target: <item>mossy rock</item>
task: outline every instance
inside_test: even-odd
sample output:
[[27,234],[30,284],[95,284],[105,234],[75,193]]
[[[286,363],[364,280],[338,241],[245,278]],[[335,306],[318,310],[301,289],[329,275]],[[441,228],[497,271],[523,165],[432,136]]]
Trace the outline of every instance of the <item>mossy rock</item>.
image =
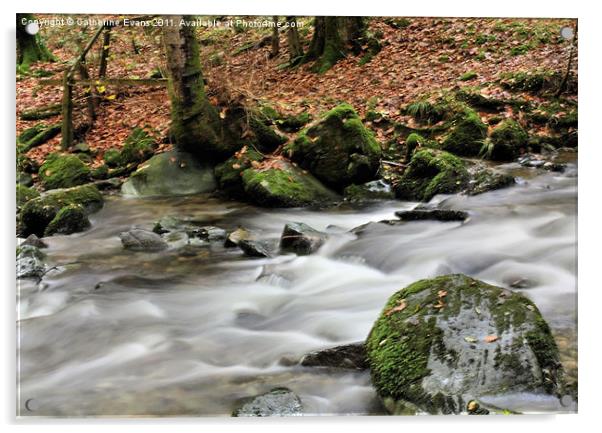
[[412,133],[405,139],[405,161],[410,161],[412,156],[416,150],[416,149],[421,148],[429,147],[430,148],[438,148],[438,143],[434,140],[428,139],[417,133]]
[[275,123],[278,129],[285,132],[290,133],[299,131],[301,129],[312,120],[312,116],[308,112],[303,112],[298,114],[294,115],[283,116],[276,120]]
[[139,167],[122,185],[122,193],[129,196],[146,197],[177,196],[195,194],[214,191],[216,186],[212,168],[202,164],[191,154],[183,152],[172,151],[159,154],[154,156]]
[[500,161],[507,161],[512,160],[520,155],[521,149],[526,150],[529,139],[527,132],[514,120],[509,119],[499,123],[492,131],[489,138],[492,148],[488,155],[489,159]]
[[20,208],[29,201],[36,198],[40,196],[40,193],[36,190],[32,188],[20,184],[16,184],[16,198],[17,208]]
[[324,204],[338,200],[338,196],[322,184],[310,174],[287,162],[281,161],[278,166],[264,169],[260,167],[256,168],[251,167],[242,172],[242,180],[247,199],[254,204],[267,207],[297,207]]
[[103,180],[108,178],[110,172],[109,168],[106,163],[101,165],[91,170],[90,176],[92,179],[99,180]]
[[70,234],[83,231],[90,227],[90,222],[88,219],[87,214],[83,206],[79,204],[70,204],[60,209],[59,211],[45,229],[44,236],[50,236],[56,234]]
[[505,188],[514,185],[516,182],[514,177],[508,174],[496,172],[491,169],[481,169],[472,175],[467,191],[468,195],[475,195],[494,190]]
[[119,164],[123,166],[132,163],[139,163],[145,161],[153,155],[158,145],[157,141],[155,138],[148,134],[148,132],[141,128],[134,128],[126,140],[121,151]]
[[254,162],[261,162],[265,157],[254,149],[245,146],[233,156],[221,164],[215,167],[214,173],[220,190],[234,197],[241,198],[244,196],[244,189],[242,179],[242,172],[251,167]]
[[61,125],[59,124],[49,125],[39,124],[27,129],[20,134],[17,139],[17,148],[19,152],[24,153],[48,141],[60,133],[61,129]]
[[371,132],[362,123],[354,108],[348,104],[341,104],[325,114],[321,121],[315,125],[301,132],[297,139],[292,143],[286,146],[285,150],[293,160],[309,171],[328,186],[341,191],[346,185],[363,183],[373,179],[379,167],[381,152],[381,148]]
[[442,149],[457,155],[466,156],[478,156],[483,146],[483,142],[486,137],[487,131],[487,125],[483,123],[479,116],[475,111],[468,109],[459,118],[455,120],[454,125],[449,135],[443,141],[441,147]]
[[24,237],[34,234],[40,238],[44,235],[46,228],[62,208],[69,205],[78,205],[82,206],[87,215],[101,209],[103,205],[103,197],[94,185],[84,185],[71,188],[52,190],[45,193],[38,197],[27,202],[23,207],[19,215],[18,225],[20,229],[20,235]]
[[114,168],[119,166],[121,154],[120,154],[119,150],[115,149],[107,149],[103,155],[103,159],[108,167]]
[[556,344],[548,326],[535,305],[521,294],[487,284],[464,275],[446,275],[416,282],[391,296],[369,334],[366,344],[366,351],[371,370],[372,382],[388,411],[395,414],[423,412],[435,414],[465,412],[467,403],[483,396],[520,392],[555,394],[562,388],[562,369]]
[[427,201],[437,194],[449,194],[459,192],[467,186],[469,179],[469,174],[461,159],[449,153],[432,149],[423,149],[415,153],[403,174],[398,180],[394,188],[396,197],[401,199]]
[[224,151],[220,153],[223,156],[222,161],[232,155],[246,145],[253,147],[263,152],[271,152],[281,145],[287,142],[287,138],[277,133],[271,125],[273,120],[264,114],[259,110],[251,109],[239,106],[234,106],[229,109],[223,122],[224,130],[224,142],[223,140]]
[[40,181],[45,189],[69,188],[75,186],[83,184],[89,181],[90,170],[85,163],[80,160],[77,156],[66,154],[67,155],[51,154],[40,168],[38,173]]

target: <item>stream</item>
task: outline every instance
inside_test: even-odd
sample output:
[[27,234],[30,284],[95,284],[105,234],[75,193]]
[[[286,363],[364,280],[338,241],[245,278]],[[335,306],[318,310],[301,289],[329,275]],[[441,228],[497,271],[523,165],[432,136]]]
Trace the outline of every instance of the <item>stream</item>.
[[[443,208],[469,210],[471,217],[467,223],[424,221],[395,225],[375,224],[358,237],[348,231],[364,223],[394,218],[394,211],[413,208],[417,202],[384,201],[362,206],[345,205],[325,210],[289,209],[264,209],[202,195],[164,199],[134,199],[108,194],[103,210],[91,216],[92,228],[84,233],[46,238],[48,263],[55,266],[38,285],[34,280],[18,280],[18,408],[20,416],[229,416],[240,399],[284,385],[301,397],[306,415],[384,414],[367,372],[301,367],[295,363],[308,351],[364,340],[390,294],[417,280],[447,273],[463,273],[496,285],[519,290],[535,302],[553,330],[568,377],[577,380],[576,282],[577,254],[577,169],[573,161],[563,173],[537,172],[508,163],[507,169],[523,176],[516,186],[471,197],[458,195],[434,198]],[[241,225],[267,239],[278,239],[286,222],[303,222],[332,236],[315,255],[300,257],[290,254],[267,259],[249,259],[238,249],[209,244],[193,256],[180,254],[177,249],[150,253],[125,251],[117,234],[135,227],[150,229],[164,215],[187,216],[231,231]],[[533,412],[558,412],[564,409],[539,396],[517,395],[521,407]]]

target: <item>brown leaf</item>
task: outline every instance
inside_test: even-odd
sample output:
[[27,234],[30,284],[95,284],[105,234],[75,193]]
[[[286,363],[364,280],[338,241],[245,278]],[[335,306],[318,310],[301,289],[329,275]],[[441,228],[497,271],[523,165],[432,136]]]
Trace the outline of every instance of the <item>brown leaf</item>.
[[401,311],[406,308],[407,305],[405,299],[402,299],[398,301],[398,305],[387,310],[385,313],[386,316],[390,316],[392,313],[396,312]]
[[484,339],[485,342],[490,343],[494,342],[498,340],[498,336],[494,335],[488,335],[490,336],[486,336]]

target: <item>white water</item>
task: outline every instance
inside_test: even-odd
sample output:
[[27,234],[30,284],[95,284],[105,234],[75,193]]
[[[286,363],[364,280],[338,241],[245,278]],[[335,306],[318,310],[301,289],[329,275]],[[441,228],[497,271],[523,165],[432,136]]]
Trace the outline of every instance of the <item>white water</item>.
[[[335,372],[289,365],[307,351],[363,340],[390,294],[417,279],[448,273],[463,273],[504,287],[521,278],[528,278],[536,286],[522,291],[536,302],[558,337],[574,343],[561,346],[564,360],[575,361],[576,311],[576,181],[574,166],[564,174],[544,174],[511,188],[472,197],[456,196],[444,198],[443,207],[469,210],[472,218],[466,223],[416,222],[395,226],[381,225],[358,238],[346,231],[366,222],[393,218],[396,210],[412,208],[416,203],[386,202],[362,209],[341,208],[329,211],[290,210],[266,210],[200,196],[165,200],[108,199],[104,209],[92,217],[93,229],[81,234],[48,238],[48,258],[60,268],[49,273],[40,286],[21,279],[18,302],[20,359],[19,408],[21,415],[81,416],[86,415],[229,415],[239,398],[261,393],[277,386],[288,386],[301,397],[307,414],[356,414],[381,413],[367,373]],[[273,259],[245,259],[239,251],[215,246],[196,257],[179,257],[176,252],[138,253],[123,251],[117,234],[134,226],[151,228],[159,217],[167,214],[195,216],[230,230],[241,224],[266,238],[278,238],[286,221],[300,221],[334,235],[318,254],[306,257],[280,256]],[[532,407],[545,411],[540,400],[534,399]]]

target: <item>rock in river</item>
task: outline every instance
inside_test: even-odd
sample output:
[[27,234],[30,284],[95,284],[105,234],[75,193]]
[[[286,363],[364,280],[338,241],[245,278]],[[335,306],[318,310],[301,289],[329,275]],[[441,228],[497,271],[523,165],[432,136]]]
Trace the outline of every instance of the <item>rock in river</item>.
[[287,388],[281,387],[273,389],[267,393],[251,398],[240,407],[233,412],[233,417],[258,417],[281,416],[298,416],[302,415],[302,403],[299,397]]
[[188,153],[172,151],[156,155],[139,167],[122,186],[122,192],[126,195],[144,197],[174,196],[194,194],[213,191],[216,186],[212,168],[204,166],[195,158]]
[[294,222],[285,225],[280,242],[280,247],[283,252],[293,252],[302,255],[307,255],[317,251],[327,238],[326,234],[314,229],[306,224]]
[[435,413],[459,413],[467,410],[467,403],[482,397],[520,392],[527,392],[551,395],[558,392],[562,383],[562,369],[557,348],[548,326],[534,304],[522,295],[459,274],[418,281],[392,295],[372,329],[365,345],[374,386],[388,411],[397,414],[422,412]]
[[313,352],[306,354],[301,360],[301,365],[311,367],[325,367],[351,369],[364,370],[369,368],[366,356],[364,341],[359,343],[347,344]]
[[438,209],[414,209],[414,210],[394,212],[395,214],[400,220],[405,221],[431,220],[444,221],[465,221],[469,216],[467,212],[458,210]]
[[250,257],[261,257],[265,258],[272,256],[264,244],[258,241],[251,240],[247,239],[243,239],[238,242],[238,246],[244,253],[246,255]]
[[150,231],[139,229],[133,229],[126,232],[122,232],[119,236],[125,249],[136,251],[159,251],[167,248],[168,246],[167,242],[161,238],[158,234]]
[[40,278],[43,276],[46,269],[44,262],[45,255],[37,247],[30,245],[23,245],[17,248],[16,269],[17,278]]

